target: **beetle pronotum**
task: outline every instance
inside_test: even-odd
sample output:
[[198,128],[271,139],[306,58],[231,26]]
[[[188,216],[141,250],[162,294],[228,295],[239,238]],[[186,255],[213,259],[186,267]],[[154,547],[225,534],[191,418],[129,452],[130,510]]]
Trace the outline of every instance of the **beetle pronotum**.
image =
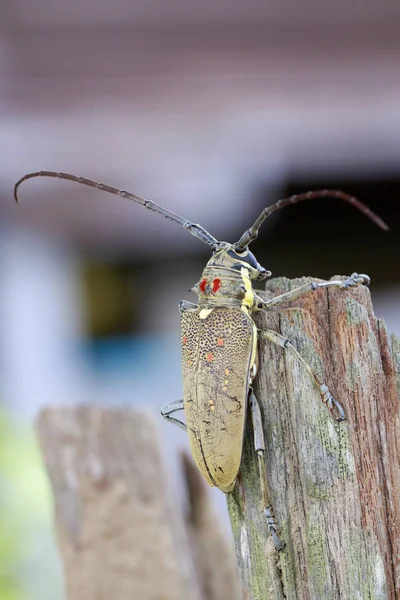
[[[388,226],[366,206],[355,198],[337,190],[319,190],[293,196],[279,201],[263,210],[250,228],[234,243],[219,241],[201,226],[193,223],[155,203],[125,191],[88,179],[61,172],[41,171],[25,175],[15,184],[14,195],[18,203],[18,187],[25,180],[41,176],[64,179],[83,184],[129,199],[179,224],[211,248],[213,253],[205,268],[199,281],[192,289],[198,296],[198,305],[183,300],[180,305],[183,382],[183,399],[172,402],[161,409],[161,414],[168,420],[187,431],[194,460],[207,482],[226,493],[233,491],[240,467],[245,423],[248,403],[252,414],[255,450],[257,454],[262,494],[262,508],[276,549],[280,550],[285,546],[279,537],[269,496],[266,470],[264,438],[260,408],[252,388],[257,369],[257,342],[259,337],[265,338],[287,350],[301,362],[315,383],[323,400],[330,410],[336,409],[339,421],[345,418],[344,410],[331,394],[327,385],[319,379],[288,339],[273,330],[258,331],[251,316],[252,312],[271,308],[283,302],[293,300],[308,292],[324,287],[346,288],[360,284],[369,284],[369,276],[355,273],[345,281],[335,280],[322,283],[313,282],[265,301],[254,291],[252,281],[268,278],[272,274],[261,266],[247,247],[255,239],[264,220],[274,211],[299,201],[330,196],[350,203],[383,230],[388,230]],[[186,424],[171,415],[180,410],[185,410]]]

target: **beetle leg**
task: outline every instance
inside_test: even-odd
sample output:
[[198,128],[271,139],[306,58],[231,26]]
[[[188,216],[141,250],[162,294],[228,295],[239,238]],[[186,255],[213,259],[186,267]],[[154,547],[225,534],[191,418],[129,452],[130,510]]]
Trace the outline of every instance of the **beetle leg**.
[[335,405],[339,415],[337,419],[339,421],[345,420],[345,414],[343,408],[335,399],[332,395],[327,385],[322,382],[309,365],[289,340],[282,335],[271,330],[267,329],[260,332],[260,336],[271,341],[290,352],[295,358],[301,362],[315,383],[322,397],[323,402],[326,403],[327,407],[332,411]]
[[[199,306],[191,302],[184,300],[182,300],[179,305],[179,309],[182,311],[189,310],[197,309],[198,307]],[[188,290],[191,291],[195,291],[193,290]]]
[[261,309],[267,309],[287,301],[292,301],[309,292],[314,291],[320,288],[337,287],[342,289],[346,289],[350,287],[353,287],[359,284],[369,285],[370,279],[368,275],[354,273],[344,281],[337,280],[322,282],[311,282],[298,287],[285,293],[258,304],[256,308]]
[[180,420],[170,415],[175,412],[180,410],[184,410],[183,398],[179,400],[176,400],[165,405],[161,409],[161,415],[168,421],[174,424],[179,427],[185,431],[187,431],[187,425]]
[[267,520],[268,529],[273,539],[274,545],[277,551],[283,550],[285,546],[284,542],[279,537],[277,531],[277,527],[271,503],[269,497],[268,483],[266,473],[265,449],[265,445],[261,414],[259,404],[254,394],[253,390],[250,390],[250,395],[249,399],[251,410],[253,426],[255,450],[257,454],[258,460],[259,477],[261,486],[262,500],[262,507]]

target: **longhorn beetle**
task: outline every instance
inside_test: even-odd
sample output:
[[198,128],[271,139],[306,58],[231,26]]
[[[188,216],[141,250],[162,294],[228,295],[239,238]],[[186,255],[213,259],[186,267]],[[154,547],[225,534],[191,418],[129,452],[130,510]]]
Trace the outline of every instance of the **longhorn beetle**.
[[[161,415],[187,432],[195,462],[208,483],[226,493],[233,492],[241,461],[245,421],[249,403],[253,422],[255,451],[257,455],[263,510],[276,550],[284,549],[284,544],[279,537],[269,495],[266,472],[265,447],[260,408],[252,388],[257,369],[257,342],[260,336],[285,349],[300,361],[316,385],[323,401],[331,411],[336,409],[338,422],[346,418],[343,409],[332,395],[327,385],[320,380],[288,339],[273,330],[258,331],[251,316],[254,311],[267,310],[283,302],[293,300],[308,292],[322,288],[335,287],[343,289],[360,284],[369,284],[369,276],[355,273],[343,281],[311,282],[266,301],[254,291],[252,281],[265,279],[272,274],[261,266],[248,248],[257,237],[261,225],[271,213],[287,205],[314,198],[333,197],[349,202],[383,230],[388,230],[387,224],[356,198],[337,190],[319,190],[292,196],[279,201],[263,210],[250,228],[234,243],[219,241],[201,226],[193,223],[155,203],[125,191],[88,179],[61,172],[41,171],[27,174],[16,183],[13,194],[18,203],[18,186],[25,180],[41,176],[64,179],[83,184],[129,199],[177,223],[212,249],[212,255],[205,268],[199,281],[192,289],[198,296],[198,305],[183,300],[180,304],[183,383],[183,399],[171,402],[161,409]],[[185,410],[186,425],[172,414],[179,410]]]

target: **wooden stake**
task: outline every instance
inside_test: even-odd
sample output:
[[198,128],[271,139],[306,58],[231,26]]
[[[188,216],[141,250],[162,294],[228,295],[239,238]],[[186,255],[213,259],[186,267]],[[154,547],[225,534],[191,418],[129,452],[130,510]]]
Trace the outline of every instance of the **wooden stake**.
[[210,505],[204,483],[191,461],[184,459],[184,473],[188,488],[189,502],[188,516],[184,516],[182,508],[172,502],[171,487],[165,475],[159,438],[153,417],[143,411],[115,410],[87,406],[66,408],[56,407],[44,410],[38,420],[37,428],[54,495],[55,517],[61,556],[63,561],[68,600],[239,600],[240,596],[233,550]]
[[[228,500],[245,600],[378,600],[400,599],[400,340],[393,335],[391,350],[384,324],[374,316],[368,287],[360,286],[349,290],[318,290],[275,311],[260,315],[256,321],[259,328],[269,327],[289,338],[343,406],[348,420],[339,424],[333,419],[302,366],[282,349],[266,341],[261,342],[259,375],[254,387],[261,404],[266,442],[267,473],[276,517],[286,549],[279,554],[275,552],[260,510],[257,459],[253,451],[251,427],[247,431],[240,477],[233,495]],[[266,298],[285,292],[311,280],[274,279],[267,285]]]

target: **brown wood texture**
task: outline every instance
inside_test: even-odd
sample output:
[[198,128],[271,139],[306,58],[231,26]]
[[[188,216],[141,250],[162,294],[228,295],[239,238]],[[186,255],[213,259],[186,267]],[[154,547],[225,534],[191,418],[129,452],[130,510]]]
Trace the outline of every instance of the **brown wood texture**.
[[[400,598],[400,340],[393,335],[391,349],[384,323],[374,317],[369,288],[359,286],[346,291],[338,289],[319,290],[257,317],[257,327],[274,329],[289,338],[343,406],[347,420],[339,424],[333,419],[301,364],[282,349],[266,341],[260,341],[260,367],[254,390],[261,404],[266,442],[267,473],[275,514],[287,549],[278,554],[274,549],[259,506],[260,494],[251,427],[248,421],[240,478],[234,492],[228,500],[245,600],[393,600]],[[288,280],[283,278],[270,281],[266,287],[266,298],[288,291],[312,279]]]
[[173,498],[172,487],[166,476],[160,437],[152,416],[142,411],[117,410],[88,407],[46,408],[38,418],[37,429],[54,496],[55,518],[60,552],[64,568],[67,600],[219,600],[239,600],[240,594],[233,548],[212,510],[205,485],[191,460],[184,456],[184,480],[187,487],[188,505],[186,514]]

